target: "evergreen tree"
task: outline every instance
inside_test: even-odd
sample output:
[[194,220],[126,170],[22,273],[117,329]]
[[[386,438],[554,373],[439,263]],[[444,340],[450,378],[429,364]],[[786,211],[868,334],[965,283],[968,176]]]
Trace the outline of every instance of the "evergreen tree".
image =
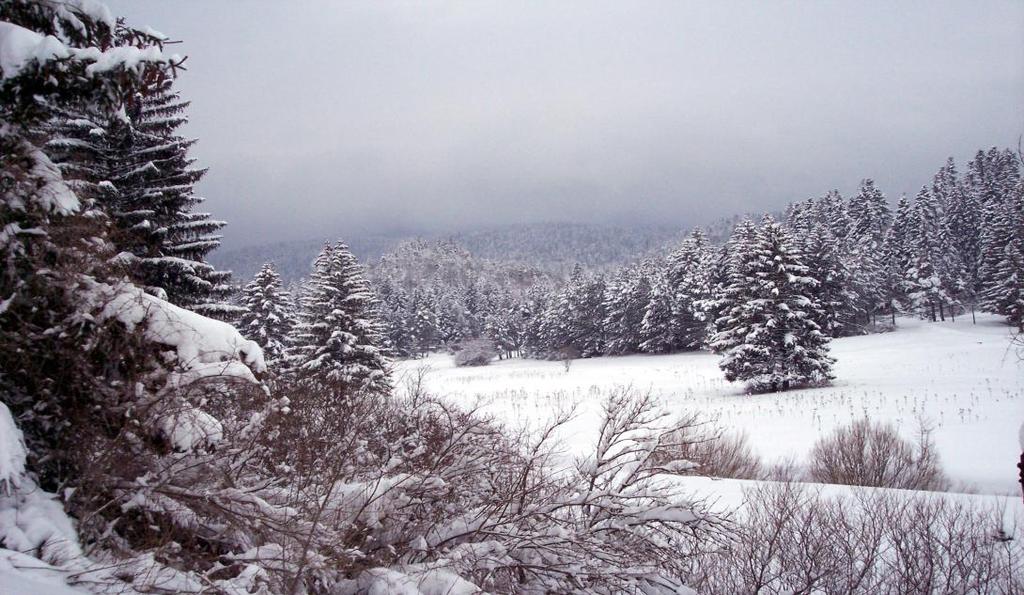
[[962,287],[964,276],[945,229],[942,224],[940,209],[936,196],[924,186],[916,197],[910,223],[910,259],[905,278],[910,306],[932,320],[936,320],[936,314],[944,320],[946,312],[953,313],[953,308],[959,304],[955,297]]
[[644,266],[624,267],[608,286],[604,303],[605,317],[603,323],[607,336],[605,351],[610,354],[625,354],[638,352],[644,339],[643,334],[643,322],[646,309],[651,299],[651,281]]
[[602,323],[605,318],[604,298],[606,289],[603,277],[585,274],[581,266],[577,264],[565,285],[558,293],[545,312],[541,330],[541,339],[545,354],[550,357],[563,357],[567,355],[579,357],[592,357],[604,353],[606,333]]
[[954,250],[963,268],[963,289],[959,297],[963,301],[973,305],[981,288],[981,265],[982,261],[981,242],[981,208],[975,195],[967,189],[963,183],[958,183],[938,190],[944,195],[943,201],[946,206],[944,222],[945,231],[948,235],[951,248]]
[[701,229],[696,229],[668,258],[666,280],[670,294],[670,302],[672,310],[671,328],[673,349],[695,349],[703,345],[707,337],[708,323],[708,305],[712,298],[713,275],[716,255],[709,245]]
[[506,292],[496,302],[485,320],[485,331],[487,335],[499,350],[499,358],[512,357],[522,352],[526,332],[525,327],[526,311]]
[[748,219],[744,219],[736,225],[729,239],[726,243],[717,260],[713,274],[713,296],[707,303],[706,310],[709,317],[709,336],[717,332],[719,319],[727,314],[744,298],[744,294],[735,290],[743,286],[757,234],[757,227]]
[[439,327],[434,300],[430,290],[414,289],[410,302],[408,324],[408,339],[411,354],[415,356],[422,356],[436,349],[441,346]]
[[271,263],[266,263],[251,281],[242,289],[242,304],[245,310],[239,318],[238,329],[245,336],[257,342],[263,350],[268,363],[276,362],[284,356],[294,322],[294,305],[288,292],[283,289],[279,276]]
[[402,286],[393,282],[389,277],[378,281],[375,285],[377,292],[379,306],[380,318],[392,355],[400,357],[408,357],[414,355],[412,327],[413,317],[410,297]]
[[188,152],[196,141],[179,136],[176,129],[188,122],[184,112],[189,106],[172,87],[173,79],[157,79],[130,98],[124,110],[110,114],[88,106],[78,110],[65,110],[50,120],[48,150],[76,191],[89,198],[115,225],[110,237],[120,256],[120,262],[137,283],[175,304],[223,319],[238,315],[241,309],[226,302],[232,291],[229,273],[216,270],[205,257],[221,243],[217,232],[226,224],[196,210],[203,200],[194,194],[194,186],[206,172],[196,168]]
[[640,328],[640,342],[638,346],[639,351],[656,354],[667,353],[679,348],[680,341],[676,329],[676,318],[677,310],[673,296],[673,292],[666,275],[663,271],[653,271],[649,278],[648,300],[643,312]]
[[389,389],[389,361],[385,355],[386,347],[375,298],[364,277],[362,269],[346,245],[340,242],[333,246],[327,245],[314,264],[314,270],[302,301],[294,346],[290,349],[289,358],[293,373],[300,378],[322,378],[346,388],[382,393]]
[[883,309],[889,313],[894,325],[897,312],[906,311],[908,303],[907,295],[908,289],[905,276],[911,262],[911,231],[913,215],[910,203],[904,194],[899,200],[893,222],[887,234],[885,243],[883,247],[885,268],[884,282],[881,292],[884,302]]
[[991,269],[991,275],[983,295],[983,304],[986,310],[1006,317],[1009,323],[1017,326],[1020,331],[1024,332],[1024,181],[1021,181],[1011,196],[1003,200],[1003,208],[995,212],[998,219],[992,222],[994,228],[1000,229],[1009,238],[1001,251],[999,262]]
[[892,216],[885,197],[874,185],[873,180],[867,179],[862,182],[859,192],[849,202],[849,211],[851,226],[850,239],[850,275],[858,297],[857,307],[865,316],[865,321],[870,323],[875,311],[888,309],[890,297],[886,289],[887,281],[887,266],[885,254],[885,239],[891,223]]
[[823,333],[831,337],[840,337],[858,333],[861,329],[857,322],[859,316],[861,299],[858,293],[854,278],[838,251],[839,242],[827,227],[818,227],[805,236],[793,238],[792,242],[802,256],[802,261],[807,269],[807,275],[818,282],[809,291],[819,306],[819,317],[815,319]]
[[821,317],[820,308],[813,297],[816,281],[808,276],[799,251],[792,243],[787,234],[770,216],[766,216],[757,232],[755,240],[727,290],[730,307],[716,322],[717,331],[711,342],[712,350],[724,356],[720,365],[729,381],[743,380],[752,391],[775,391],[827,382],[832,378],[831,367],[834,361],[828,354],[828,337],[823,334],[815,320]]

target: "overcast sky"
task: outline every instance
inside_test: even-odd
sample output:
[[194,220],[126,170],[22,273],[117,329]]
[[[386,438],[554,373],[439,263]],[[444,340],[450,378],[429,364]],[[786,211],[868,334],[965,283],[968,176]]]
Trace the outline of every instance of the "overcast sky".
[[228,247],[361,231],[448,230],[530,221],[646,222],[688,225],[741,211],[773,209],[835,188],[852,193],[862,177],[873,177],[891,198],[916,191],[951,154],[962,164],[978,147],[1015,145],[1024,128],[1024,2],[528,2],[172,2],[125,0],[107,3],[132,24],[152,27],[184,42],[174,50],[190,56],[178,87],[193,102],[187,134],[200,138],[194,154],[210,171],[200,187],[214,216],[230,221],[224,238]]

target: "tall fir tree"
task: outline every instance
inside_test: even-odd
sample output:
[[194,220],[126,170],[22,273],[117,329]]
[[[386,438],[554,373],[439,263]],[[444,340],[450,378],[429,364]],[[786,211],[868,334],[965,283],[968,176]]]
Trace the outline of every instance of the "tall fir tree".
[[269,364],[279,362],[285,354],[294,323],[294,304],[289,293],[283,289],[280,277],[271,263],[266,263],[248,284],[241,291],[241,302],[245,310],[239,317],[237,327],[244,336],[255,341],[260,345]]
[[925,317],[934,321],[938,318],[945,319],[946,313],[953,314],[955,307],[959,305],[956,296],[962,288],[964,277],[957,255],[953,251],[949,237],[943,225],[940,206],[934,193],[927,187],[923,187],[915,199],[910,225],[910,261],[905,273],[905,280],[910,307]]
[[716,253],[709,245],[703,232],[698,228],[691,233],[668,258],[665,281],[671,294],[673,349],[695,349],[700,347],[706,342],[709,319],[708,308],[713,296],[713,277],[716,257]]
[[677,333],[676,321],[675,317],[678,310],[675,306],[673,291],[663,267],[652,272],[649,276],[648,300],[644,307],[643,314],[640,325],[640,342],[637,350],[646,353],[659,354],[668,353],[680,348],[680,338]]
[[849,212],[851,228],[850,255],[850,273],[858,298],[858,309],[864,314],[866,323],[872,323],[875,312],[887,310],[889,294],[886,290],[887,276],[885,252],[885,239],[892,220],[892,215],[884,194],[875,187],[873,180],[866,179],[861,182],[860,190],[849,202]]
[[813,297],[816,281],[808,276],[799,252],[781,226],[768,216],[762,221],[751,249],[746,253],[742,269],[734,278],[727,291],[731,306],[716,322],[717,331],[711,342],[712,350],[723,355],[720,365],[729,381],[745,381],[751,391],[778,391],[808,385],[822,384],[833,378],[831,369],[834,361],[828,354],[828,339],[815,321],[821,317],[820,308]]
[[225,224],[195,209],[205,200],[195,195],[194,187],[207,170],[197,168],[188,153],[196,141],[179,136],[177,129],[188,122],[185,113],[189,105],[173,88],[173,79],[157,79],[129,98],[124,109],[110,114],[88,107],[64,111],[50,121],[48,149],[64,175],[81,195],[90,197],[98,209],[107,214],[113,224],[111,239],[120,256],[119,261],[135,282],[176,304],[216,318],[230,319],[240,314],[241,309],[226,302],[232,291],[229,272],[219,271],[207,262],[207,255],[221,244],[218,232]]
[[390,388],[390,374],[384,332],[379,319],[376,298],[370,289],[361,267],[346,245],[340,242],[333,246],[327,245],[314,263],[314,270],[302,299],[302,305],[293,343],[288,355],[290,371],[300,379],[314,378],[323,379],[347,389],[383,394]]
[[744,299],[744,294],[735,290],[743,286],[743,282],[747,277],[747,270],[757,236],[757,227],[750,219],[744,219],[737,224],[717,259],[713,275],[713,297],[708,301],[706,309],[709,317],[709,336],[717,332],[719,319],[724,316]]
[[906,311],[908,306],[906,274],[911,262],[911,231],[913,216],[912,206],[904,194],[898,202],[892,225],[888,231],[883,249],[885,264],[885,273],[882,291],[885,309],[895,325],[897,313]]
[[643,341],[643,322],[646,309],[651,298],[651,282],[645,265],[624,267],[609,284],[604,301],[605,316],[603,324],[607,334],[606,354],[625,354],[638,352]]
[[992,267],[988,281],[983,294],[983,305],[986,310],[1006,317],[1008,323],[1016,326],[1020,332],[1024,332],[1024,180],[1021,180],[1010,196],[1006,197],[1002,200],[1002,209],[992,211],[998,219],[992,222],[993,226],[1001,230],[1008,239],[1000,251],[997,263]]
[[603,276],[587,274],[578,263],[568,280],[549,305],[544,315],[541,332],[545,355],[549,357],[593,357],[601,354],[605,351],[606,331],[603,322],[606,316],[604,303],[606,288]]

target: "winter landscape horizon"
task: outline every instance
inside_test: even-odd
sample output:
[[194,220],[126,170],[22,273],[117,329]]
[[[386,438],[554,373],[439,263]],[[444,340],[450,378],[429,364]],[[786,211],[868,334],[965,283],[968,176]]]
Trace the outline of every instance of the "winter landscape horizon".
[[848,3],[546,3],[436,2],[182,3],[112,0],[0,0],[0,595],[203,593],[231,595],[718,594],[1020,594],[1024,589],[1024,9],[1020,2]]

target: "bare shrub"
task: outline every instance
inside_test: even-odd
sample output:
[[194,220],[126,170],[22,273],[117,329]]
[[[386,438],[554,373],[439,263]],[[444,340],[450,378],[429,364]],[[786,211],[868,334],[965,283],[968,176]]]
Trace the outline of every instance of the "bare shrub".
[[799,483],[768,483],[747,492],[745,505],[734,521],[732,533],[720,548],[693,558],[694,576],[690,585],[702,593],[892,593],[1020,593],[1024,587],[1024,536],[1019,527],[1005,527],[1004,511],[997,507],[982,507],[937,494],[896,494],[861,489],[841,497],[828,497]]
[[765,468],[761,460],[753,450],[745,433],[725,431],[707,422],[701,421],[698,415],[692,414],[683,417],[678,431],[671,437],[672,445],[666,450],[672,458],[690,461],[699,465],[697,472],[703,475],[715,477],[746,479],[761,479],[765,477]]
[[484,338],[476,338],[462,341],[453,355],[453,359],[456,366],[484,366],[489,364],[498,354],[497,350],[491,340]]
[[272,388],[292,405],[289,413],[276,416],[277,427],[267,435],[268,463],[289,468],[289,481],[273,487],[274,501],[295,513],[288,524],[273,527],[261,543],[279,564],[266,578],[271,592],[337,591],[367,593],[380,573],[405,576],[414,582],[428,573],[445,573],[491,592],[677,592],[687,577],[687,559],[700,550],[703,532],[714,527],[714,519],[697,503],[682,500],[665,474],[686,471],[664,453],[677,426],[655,408],[654,398],[625,391],[615,392],[606,400],[600,438],[593,454],[567,470],[554,459],[553,437],[573,414],[565,411],[538,434],[509,433],[482,416],[459,409],[422,393],[422,386],[412,382],[405,397],[340,392],[327,384],[279,385]]
[[812,480],[824,483],[937,491],[948,489],[949,481],[941,468],[938,454],[931,439],[931,429],[921,422],[916,443],[902,439],[893,424],[872,422],[867,419],[861,419],[848,426],[838,428],[832,435],[819,439],[810,453],[808,474]]

